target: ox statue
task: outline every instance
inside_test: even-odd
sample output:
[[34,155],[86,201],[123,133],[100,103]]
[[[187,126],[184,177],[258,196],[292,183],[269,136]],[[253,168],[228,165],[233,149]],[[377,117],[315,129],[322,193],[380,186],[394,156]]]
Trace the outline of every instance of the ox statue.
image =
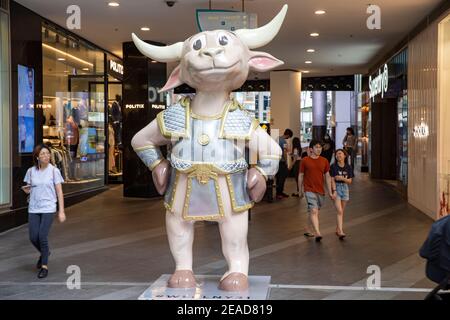
[[[250,50],[268,44],[278,33],[287,12],[287,4],[282,9],[272,21],[258,29],[240,29],[233,32],[222,30],[200,32],[184,41],[163,47],[151,45],[141,40],[133,33],[133,41],[143,55],[160,62],[180,62],[171,74],[162,91],[170,90],[184,83],[194,88],[196,93],[193,99],[184,97],[158,114],[156,118],[134,136],[131,143],[138,156],[152,172],[153,181],[159,193],[163,195],[166,212],[166,227],[171,252],[175,261],[176,267],[168,282],[170,288],[189,288],[197,286],[193,270],[193,256],[194,222],[204,220],[216,221],[220,230],[222,250],[229,268],[220,280],[219,289],[227,291],[244,291],[248,289],[249,254],[247,241],[248,221],[248,210],[265,195],[267,177],[276,174],[282,153],[281,148],[260,126],[253,113],[248,112],[236,101],[230,98],[231,91],[242,86],[250,71],[265,72],[282,65],[281,61],[267,53]],[[167,160],[162,156],[159,146],[168,145]]]

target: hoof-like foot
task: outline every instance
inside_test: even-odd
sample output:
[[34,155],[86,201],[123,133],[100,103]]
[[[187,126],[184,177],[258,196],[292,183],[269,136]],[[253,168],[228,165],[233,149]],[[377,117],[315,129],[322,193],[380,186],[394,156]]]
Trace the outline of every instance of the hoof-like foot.
[[236,291],[238,292],[247,290],[249,285],[248,282],[248,278],[245,274],[241,273],[234,272],[225,277],[224,279],[220,281],[219,288],[220,290],[229,291]]
[[190,270],[176,270],[172,275],[168,281],[168,287],[173,288],[194,288],[196,285],[196,281],[193,272]]

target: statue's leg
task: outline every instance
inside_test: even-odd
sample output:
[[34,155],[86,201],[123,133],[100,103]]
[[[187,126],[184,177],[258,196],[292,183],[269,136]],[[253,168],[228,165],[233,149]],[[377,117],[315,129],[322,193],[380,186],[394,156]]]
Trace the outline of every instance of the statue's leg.
[[194,223],[191,221],[185,221],[179,216],[168,211],[166,213],[166,226],[170,249],[176,264],[176,269],[168,281],[168,286],[174,288],[188,288],[195,287],[196,283],[192,268],[192,250],[194,235]]
[[225,219],[221,222],[219,222],[219,226],[222,242],[222,250],[228,265],[228,271],[223,276],[220,282],[219,288],[222,290],[231,291],[243,291],[248,289],[248,278],[249,254],[247,241],[248,221],[248,211],[237,214],[230,212],[225,213]]

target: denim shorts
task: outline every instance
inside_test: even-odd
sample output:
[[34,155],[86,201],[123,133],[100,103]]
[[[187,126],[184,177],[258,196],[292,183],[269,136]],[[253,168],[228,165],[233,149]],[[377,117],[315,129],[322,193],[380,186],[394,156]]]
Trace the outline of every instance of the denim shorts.
[[306,198],[308,211],[310,211],[312,209],[320,209],[322,206],[324,202],[324,195],[322,195],[318,193],[309,192],[305,192],[305,196]]
[[349,188],[347,184],[345,183],[336,183],[336,187],[337,197],[344,201],[348,201],[349,199]]

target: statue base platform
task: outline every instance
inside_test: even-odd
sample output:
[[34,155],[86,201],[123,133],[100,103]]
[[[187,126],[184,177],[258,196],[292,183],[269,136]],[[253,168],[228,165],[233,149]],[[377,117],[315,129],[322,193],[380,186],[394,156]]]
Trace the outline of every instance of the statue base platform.
[[139,296],[138,300],[265,300],[269,298],[271,276],[249,276],[249,287],[246,291],[238,292],[232,292],[219,290],[218,287],[221,276],[209,275],[196,275],[197,285],[195,288],[181,289],[176,289],[167,287],[167,283],[170,277],[170,274],[163,274],[147,289]]

